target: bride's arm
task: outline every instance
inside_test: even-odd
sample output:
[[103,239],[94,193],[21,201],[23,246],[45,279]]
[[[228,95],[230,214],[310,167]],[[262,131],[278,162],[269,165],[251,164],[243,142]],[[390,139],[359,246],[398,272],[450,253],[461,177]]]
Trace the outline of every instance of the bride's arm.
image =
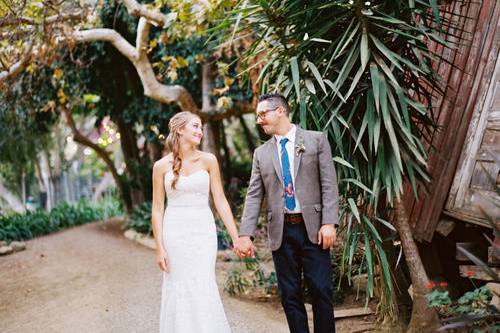
[[220,171],[217,159],[213,154],[207,154],[207,160],[210,177],[210,185],[215,207],[225,226],[232,240],[233,244],[238,240],[238,234],[236,226],[232,212],[223,190],[221,179]]
[[163,179],[164,175],[164,170],[160,161],[157,161],[153,167],[153,174],[152,178],[153,186],[152,213],[152,226],[156,247],[157,260],[159,265],[162,270],[166,271],[168,270],[165,250],[163,249],[162,230],[162,226],[164,210],[164,206],[165,192]]

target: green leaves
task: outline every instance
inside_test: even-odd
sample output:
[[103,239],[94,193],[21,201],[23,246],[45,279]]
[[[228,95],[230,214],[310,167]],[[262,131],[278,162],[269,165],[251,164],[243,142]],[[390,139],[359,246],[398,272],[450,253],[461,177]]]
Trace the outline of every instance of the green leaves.
[[297,57],[295,56],[290,59],[290,65],[292,76],[293,83],[295,88],[297,99],[300,99],[300,78],[298,64]]
[[319,71],[316,66],[312,63],[308,61],[307,60],[307,65],[311,71],[311,72],[320,86],[326,95],[327,92],[325,84],[321,76]]
[[370,52],[368,44],[368,35],[365,28],[363,30],[360,47],[361,49],[360,53],[361,57],[361,68],[364,70],[369,60],[370,54]]
[[16,214],[0,216],[0,240],[12,241],[17,240],[27,240],[39,236],[48,234],[62,229],[111,217],[124,214],[122,208],[117,200],[111,197],[92,205],[82,200],[75,204],[64,203],[54,208],[49,212],[42,210],[38,210],[24,214]]
[[[323,0],[313,3],[298,0],[289,2],[269,2],[246,18],[257,37],[255,43],[260,46],[267,45],[266,61],[277,65],[265,67],[262,82],[267,82],[262,91],[284,91],[292,104],[293,120],[309,129],[327,131],[332,149],[332,155],[340,181],[340,190],[348,225],[345,254],[345,265],[349,266],[354,251],[359,248],[357,243],[365,243],[365,263],[371,267],[371,284],[375,286],[373,264],[382,268],[382,287],[388,294],[392,290],[389,266],[382,247],[383,242],[376,228],[396,229],[386,220],[386,213],[378,203],[387,198],[389,205],[402,195],[404,182],[408,181],[416,196],[419,183],[428,182],[425,147],[421,134],[435,125],[428,112],[433,102],[429,96],[419,96],[420,92],[439,85],[437,73],[433,71],[430,53],[425,41],[430,39],[445,46],[446,38],[440,36],[435,24],[438,20],[418,19],[416,13],[438,14],[436,1],[421,0],[398,4],[386,1],[371,7],[372,15],[364,15],[354,6]],[[249,4],[261,4],[254,0]]]

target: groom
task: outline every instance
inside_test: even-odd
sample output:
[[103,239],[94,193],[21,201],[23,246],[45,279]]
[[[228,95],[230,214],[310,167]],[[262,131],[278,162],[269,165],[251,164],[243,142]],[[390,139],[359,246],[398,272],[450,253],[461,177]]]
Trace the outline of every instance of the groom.
[[304,305],[301,285],[302,273],[312,294],[314,333],[335,332],[332,298],[332,272],[329,248],[335,244],[336,238],[335,225],[338,225],[338,192],[337,181],[330,148],[327,138],[323,133],[305,130],[289,121],[289,106],[285,98],[278,94],[267,94],[260,97],[256,112],[257,122],[271,138],[254,151],[252,171],[242,217],[239,240],[235,243],[235,251],[241,257],[251,257],[255,254],[253,244],[261,203],[265,197],[267,203],[266,218],[268,225],[268,234],[277,276],[279,289],[289,328],[292,333],[300,333],[309,332],[307,314]]

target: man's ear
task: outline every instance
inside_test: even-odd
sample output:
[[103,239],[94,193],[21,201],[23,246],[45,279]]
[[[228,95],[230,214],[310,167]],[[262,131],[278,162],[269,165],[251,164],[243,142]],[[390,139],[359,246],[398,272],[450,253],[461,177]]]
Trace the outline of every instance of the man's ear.
[[279,111],[279,113],[284,115],[285,117],[286,115],[286,110],[283,106],[279,105],[281,106],[278,106],[277,111]]

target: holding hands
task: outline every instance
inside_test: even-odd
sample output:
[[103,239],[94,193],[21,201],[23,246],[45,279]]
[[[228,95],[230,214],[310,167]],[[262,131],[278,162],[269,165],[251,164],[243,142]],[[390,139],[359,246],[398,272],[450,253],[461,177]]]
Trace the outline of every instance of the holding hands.
[[241,258],[255,258],[255,248],[251,239],[247,236],[240,236],[233,244],[233,250],[236,255]]

